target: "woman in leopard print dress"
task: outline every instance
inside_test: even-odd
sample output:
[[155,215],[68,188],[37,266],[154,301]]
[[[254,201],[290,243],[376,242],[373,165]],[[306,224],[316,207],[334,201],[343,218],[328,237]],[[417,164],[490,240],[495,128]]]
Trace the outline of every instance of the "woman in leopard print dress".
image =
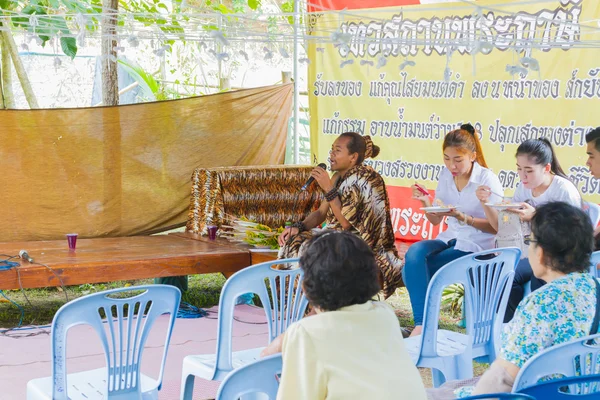
[[386,298],[393,294],[396,288],[402,285],[401,271],[404,263],[399,257],[394,242],[394,234],[391,222],[388,196],[383,178],[372,168],[363,164],[364,159],[378,156],[379,147],[374,145],[369,136],[362,136],[357,133],[349,132],[341,134],[333,144],[330,154],[331,170],[335,172],[332,177],[320,167],[314,169],[312,175],[326,195],[326,199],[317,211],[313,212],[302,221],[285,230],[279,238],[279,242],[282,247],[279,254],[280,258],[298,257],[302,252],[303,246],[313,235],[312,229],[319,228],[325,222],[325,229],[348,230],[360,236],[374,252],[381,274],[382,289]]

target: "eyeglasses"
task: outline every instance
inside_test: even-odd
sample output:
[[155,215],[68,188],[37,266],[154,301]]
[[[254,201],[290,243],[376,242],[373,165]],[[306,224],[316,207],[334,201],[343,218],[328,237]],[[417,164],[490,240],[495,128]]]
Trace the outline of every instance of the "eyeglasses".
[[532,243],[537,243],[537,240],[535,240],[530,236],[532,235],[525,235],[523,239],[524,244],[526,245],[530,245]]

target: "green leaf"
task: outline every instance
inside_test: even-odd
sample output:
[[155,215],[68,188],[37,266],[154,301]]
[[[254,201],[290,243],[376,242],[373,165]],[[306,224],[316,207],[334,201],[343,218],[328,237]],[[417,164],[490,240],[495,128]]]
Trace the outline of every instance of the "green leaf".
[[64,54],[68,56],[72,59],[74,59],[77,53],[77,48],[76,39],[72,37],[61,37],[60,40],[61,47]]
[[260,6],[261,4],[261,0],[248,0],[248,5],[251,9],[256,11]]
[[0,0],[0,9],[4,10],[8,10],[11,5],[14,5],[14,2],[11,0]]
[[147,98],[151,100],[156,100],[160,92],[160,85],[153,76],[145,71],[144,69],[137,65],[133,65],[119,59],[117,62],[123,67],[132,78],[136,80]]

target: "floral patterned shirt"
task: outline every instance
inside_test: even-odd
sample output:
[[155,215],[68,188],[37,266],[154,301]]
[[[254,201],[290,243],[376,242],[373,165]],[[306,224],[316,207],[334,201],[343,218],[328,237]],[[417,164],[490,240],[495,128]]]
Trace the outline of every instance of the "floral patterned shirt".
[[[596,312],[596,286],[593,275],[587,273],[572,273],[555,280],[533,292],[521,301],[512,320],[504,326],[501,338],[501,348],[500,357],[521,368],[529,358],[549,347],[589,335]],[[457,398],[469,396],[474,387],[461,387],[454,392]]]

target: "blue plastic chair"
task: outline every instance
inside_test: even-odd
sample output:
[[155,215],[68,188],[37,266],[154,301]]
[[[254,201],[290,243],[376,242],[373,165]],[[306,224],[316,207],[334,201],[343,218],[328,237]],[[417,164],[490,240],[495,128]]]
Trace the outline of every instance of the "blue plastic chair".
[[[258,360],[262,348],[258,348],[236,352],[232,352],[232,334],[234,305],[237,297],[249,292],[254,293],[259,296],[266,314],[269,334],[269,343],[286,330],[288,326],[304,316],[308,302],[302,291],[302,270],[297,267],[298,258],[261,263],[244,269],[236,273],[228,279],[223,288],[220,296],[216,354],[204,355],[193,355],[185,357],[183,363],[181,390],[181,400],[192,400],[194,379],[195,375],[206,380],[214,380],[221,381],[233,370],[254,361]],[[285,264],[291,269],[283,270],[276,270],[271,266]]]
[[593,203],[588,202],[584,202],[584,206],[585,210],[590,218],[593,227],[595,228],[600,222],[600,205]]
[[595,251],[597,252],[593,252],[591,257],[590,264],[590,272],[594,277],[598,278],[598,271],[597,267],[600,262],[600,251]]
[[[521,392],[525,389],[537,385],[542,378],[557,374],[564,377],[574,377],[580,375],[584,376],[589,375],[600,374],[600,346],[586,343],[592,339],[600,339],[600,334],[588,336],[547,348],[529,359],[520,370],[515,380],[513,388],[513,392]],[[589,362],[584,362],[583,369],[581,360],[589,360]],[[600,393],[596,395],[600,397]]]
[[[493,363],[499,350],[499,336],[514,275],[514,270],[522,252],[516,248],[501,248],[467,255],[445,265],[433,276],[428,286],[422,335],[403,340],[417,367],[431,368],[434,387],[438,387],[447,380],[455,380],[471,378],[473,374],[472,359],[478,359],[482,362]],[[444,287],[455,283],[461,283],[465,288],[466,326],[467,334],[438,329],[441,298]],[[485,261],[482,256],[495,256]]]
[[[108,399],[149,399],[156,400],[161,386],[164,368],[172,331],[180,302],[181,294],[177,287],[166,285],[148,285],[117,289],[91,294],[72,301],[62,306],[55,315],[52,324],[52,376],[29,381],[27,385],[27,400]],[[66,362],[66,338],[69,329],[78,325],[90,325],[100,338],[106,357],[106,363],[108,367],[67,375]],[[170,314],[160,371],[156,380],[141,374],[140,368],[145,343],[156,318],[166,313]],[[132,293],[132,297],[122,298],[108,297],[134,291],[143,293]],[[133,310],[139,311],[137,315],[132,315]],[[101,314],[109,317],[104,320]],[[104,327],[108,326],[108,334]]]
[[461,400],[488,400],[501,399],[524,400],[536,400],[536,398],[526,394],[518,393],[496,393],[494,394],[489,394],[477,395],[464,398],[461,398]]
[[261,393],[267,395],[269,400],[276,400],[279,384],[275,375],[281,374],[282,368],[282,358],[281,354],[275,354],[241,367],[235,370],[226,377],[222,383],[217,393],[216,400],[237,400],[241,397],[250,394],[256,394]]
[[557,400],[564,399],[578,400],[581,399],[600,399],[600,374],[593,374],[595,375],[578,376],[542,382],[530,387],[522,389],[521,392],[539,399]]

